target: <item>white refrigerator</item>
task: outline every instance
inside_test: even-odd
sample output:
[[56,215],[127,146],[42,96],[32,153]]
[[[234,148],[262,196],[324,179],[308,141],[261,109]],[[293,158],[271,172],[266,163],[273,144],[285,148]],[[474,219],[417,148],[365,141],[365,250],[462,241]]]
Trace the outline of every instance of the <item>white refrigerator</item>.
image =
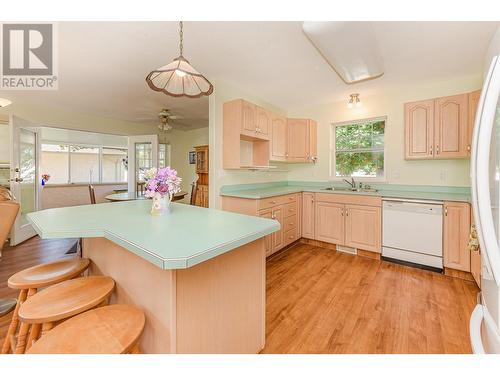
[[478,298],[478,303],[473,312],[470,319],[470,336],[473,352],[477,354],[488,353],[500,353],[500,208],[500,104],[499,100],[500,88],[500,59],[498,55],[493,59],[483,86],[477,112],[472,145],[471,168],[471,180],[473,211],[481,249],[481,284],[482,290]]

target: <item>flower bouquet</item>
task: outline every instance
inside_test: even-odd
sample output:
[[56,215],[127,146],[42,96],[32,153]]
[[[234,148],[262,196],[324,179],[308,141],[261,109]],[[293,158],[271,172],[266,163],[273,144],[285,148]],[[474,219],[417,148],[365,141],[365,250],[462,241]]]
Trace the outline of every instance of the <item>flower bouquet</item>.
[[151,215],[162,215],[169,210],[169,207],[174,194],[180,192],[181,188],[180,186],[182,179],[177,176],[177,170],[168,167],[158,169],[153,168],[146,171],[144,175],[146,181],[145,190],[145,196],[153,199],[153,203],[151,211]]

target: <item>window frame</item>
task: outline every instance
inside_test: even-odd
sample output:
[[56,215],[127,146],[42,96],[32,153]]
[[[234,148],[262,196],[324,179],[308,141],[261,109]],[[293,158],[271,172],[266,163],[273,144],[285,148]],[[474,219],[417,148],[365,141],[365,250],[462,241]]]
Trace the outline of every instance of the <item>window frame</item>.
[[[354,176],[355,181],[370,182],[386,182],[387,170],[387,161],[386,157],[387,153],[387,144],[386,140],[388,117],[386,116],[380,116],[337,122],[332,122],[330,126],[330,164],[329,181],[342,181],[351,178],[350,176],[336,176],[336,128],[339,126],[343,126],[356,125],[368,122],[384,121],[384,135],[383,158],[384,162],[383,175],[374,177],[362,176]],[[380,151],[381,149],[377,147],[376,151]],[[376,150],[374,148],[370,150]]]
[[[128,148],[124,148],[115,146],[107,146],[92,144],[85,143],[67,142],[59,142],[55,141],[41,140],[41,148],[44,144],[55,145],[62,145],[68,147],[68,181],[65,183],[58,183],[53,185],[70,185],[93,184],[110,184],[108,185],[117,184],[126,184],[128,180],[124,181],[117,181],[103,182],[103,148],[110,149],[117,149],[125,151],[128,155]],[[71,150],[72,146],[80,146],[99,149],[98,156],[99,179],[96,181],[72,182],[71,175],[72,159],[71,154],[72,154]],[[44,152],[40,150],[41,154]],[[49,183],[46,185],[50,185],[50,181]]]

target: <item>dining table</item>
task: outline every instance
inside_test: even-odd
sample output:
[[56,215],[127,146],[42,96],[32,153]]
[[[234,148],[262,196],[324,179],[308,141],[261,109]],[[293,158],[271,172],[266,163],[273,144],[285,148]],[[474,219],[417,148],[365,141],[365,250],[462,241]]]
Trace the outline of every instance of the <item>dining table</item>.
[[[137,200],[150,199],[143,195],[139,195],[138,196],[136,192],[124,192],[120,193],[115,193],[105,196],[105,200],[106,199],[112,202],[127,201]],[[173,195],[172,201],[178,201],[183,199],[188,193],[184,191],[182,191]]]

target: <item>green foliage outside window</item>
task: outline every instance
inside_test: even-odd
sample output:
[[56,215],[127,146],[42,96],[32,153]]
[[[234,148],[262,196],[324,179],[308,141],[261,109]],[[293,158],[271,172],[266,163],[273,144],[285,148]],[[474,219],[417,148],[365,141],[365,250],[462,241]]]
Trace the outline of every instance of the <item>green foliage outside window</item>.
[[346,125],[337,125],[335,128],[335,156],[336,176],[355,176],[378,177],[383,176],[384,166],[384,140],[385,120],[375,120],[373,121],[363,121]]

